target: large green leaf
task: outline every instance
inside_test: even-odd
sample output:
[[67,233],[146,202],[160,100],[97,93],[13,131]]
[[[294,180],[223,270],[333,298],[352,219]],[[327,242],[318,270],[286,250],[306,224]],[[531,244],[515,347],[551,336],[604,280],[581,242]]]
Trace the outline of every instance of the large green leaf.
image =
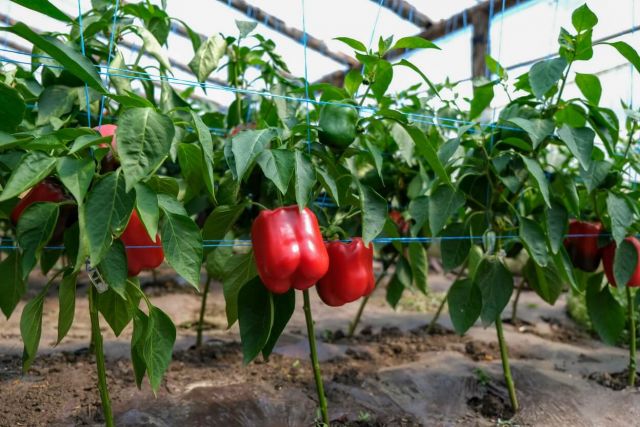
[[194,123],[196,132],[198,136],[198,140],[202,149],[205,178],[204,181],[207,189],[210,195],[214,196],[214,174],[213,170],[214,160],[213,144],[210,131],[203,121],[196,113],[192,111],[192,119]]
[[575,80],[576,84],[582,93],[588,101],[594,105],[598,105],[600,101],[602,92],[602,88],[600,80],[597,75],[592,74],[588,74],[576,73]]
[[423,49],[428,48],[441,50],[436,44],[429,40],[423,37],[417,36],[408,36],[398,39],[398,40],[391,49]]
[[42,321],[44,301],[48,287],[47,285],[39,294],[28,302],[23,309],[20,321],[20,329],[24,346],[22,371],[26,372],[35,358],[39,345],[42,329]]
[[75,271],[64,276],[60,284],[58,294],[59,305],[58,320],[58,334],[56,344],[59,344],[66,335],[71,327],[74,319],[75,311],[77,277],[78,273]]
[[558,131],[558,136],[566,145],[570,151],[578,160],[583,169],[589,169],[591,162],[591,156],[593,149],[595,133],[592,129],[586,127],[576,128],[572,128],[565,124]]
[[160,231],[164,253],[167,261],[174,269],[175,271],[197,289],[199,288],[200,278],[200,271],[203,260],[203,247],[202,236],[199,228],[195,222],[189,217],[171,212],[165,210],[165,219]]
[[443,267],[446,271],[450,271],[455,268],[463,264],[467,258],[472,244],[470,237],[469,232],[462,223],[456,222],[457,223],[452,223],[445,227],[441,234],[442,239],[440,245]]
[[551,135],[555,127],[553,121],[546,119],[536,119],[514,118],[510,118],[509,122],[513,123],[524,130],[531,139],[534,149],[550,135]]
[[215,241],[223,239],[242,213],[247,205],[244,204],[240,204],[236,205],[230,206],[225,205],[217,206],[206,219],[202,232],[204,240]]
[[143,43],[143,48],[145,52],[153,56],[164,69],[171,70],[171,65],[167,53],[162,48],[162,47],[156,38],[150,31],[143,27],[134,25],[127,27],[140,37]]
[[275,129],[269,128],[267,129],[242,131],[235,136],[226,144],[231,144],[231,150],[234,160],[235,174],[241,181],[245,174],[253,162],[277,134]]
[[59,206],[54,203],[34,203],[25,209],[20,218],[18,223],[16,232],[17,240],[22,251],[22,274],[25,279],[34,267],[44,247],[51,238],[57,222],[59,213]]
[[613,272],[616,283],[623,287],[628,283],[635,272],[637,267],[639,255],[635,245],[631,242],[625,239],[617,247],[615,251],[613,267]]
[[408,252],[413,281],[417,289],[421,291],[423,294],[427,294],[428,278],[428,267],[427,252],[421,243],[416,242],[409,244]]
[[493,258],[484,258],[479,264],[475,273],[474,280],[481,292],[482,296],[482,305],[481,316],[482,322],[486,327],[496,320],[508,303],[513,291],[513,276],[500,260],[492,257]]
[[587,286],[586,299],[587,308],[593,327],[604,342],[611,345],[615,345],[624,329],[625,323],[625,317],[624,310],[611,293],[608,285],[601,288],[602,274],[598,274],[590,278]]
[[295,181],[294,181],[296,201],[299,206],[303,208],[307,206],[313,193],[313,189],[316,182],[316,171],[308,155],[300,151],[295,151]]
[[206,41],[199,46],[193,58],[189,63],[189,67],[194,72],[199,82],[205,82],[210,74],[217,68],[219,62],[224,55],[225,54],[227,45],[224,37],[219,34],[215,34],[207,39]]
[[245,284],[257,276],[257,271],[254,259],[253,252],[236,255],[229,260],[223,279],[223,291],[225,302],[225,307],[228,327],[232,326],[238,318],[238,294]]
[[73,20],[68,16],[61,10],[47,0],[11,0],[13,2],[37,12],[44,14],[54,19],[68,23]]
[[360,191],[362,218],[362,237],[366,245],[379,235],[383,229],[387,218],[387,211],[388,207],[386,199],[379,195],[375,190],[368,186],[364,185],[359,186]]
[[81,158],[63,157],[58,160],[56,167],[60,180],[74,197],[79,205],[83,204],[85,196],[88,190],[95,173],[95,162],[90,158]]
[[640,56],[634,48],[625,42],[621,41],[617,41],[610,43],[606,43],[615,48],[623,57],[629,61],[638,72],[640,72]]
[[431,195],[429,203],[428,214],[430,229],[433,236],[437,236],[446,224],[449,219],[464,205],[465,201],[464,195],[448,185],[441,185],[435,189]]
[[539,224],[533,220],[524,217],[520,217],[519,235],[522,242],[533,259],[538,265],[543,267],[547,265],[549,261],[549,256],[546,241],[545,232]]
[[128,273],[127,264],[127,258],[124,244],[119,240],[115,240],[103,259],[98,266],[98,268],[104,280],[110,288],[123,298],[126,299],[126,290]]
[[589,8],[587,4],[583,4],[583,5],[574,10],[572,14],[572,23],[576,31],[580,32],[592,29],[598,22],[598,18]]
[[626,236],[628,227],[633,223],[633,212],[627,203],[626,199],[610,192],[607,197],[607,210],[611,219],[612,236],[619,246]]
[[0,31],[7,31],[27,40],[61,64],[64,68],[94,89],[101,93],[105,93],[106,91],[94,65],[79,52],[61,42],[53,37],[39,35],[23,23],[19,22],[12,26],[0,27]]
[[474,84],[473,89],[473,96],[470,107],[469,115],[469,119],[474,119],[480,115],[490,104],[494,97],[494,87],[493,83],[483,83],[478,85]]
[[557,254],[563,243],[568,224],[569,216],[568,212],[563,204],[556,201],[552,201],[551,208],[546,208],[546,218],[547,234],[552,253]]
[[270,332],[268,340],[262,349],[263,357],[267,358],[271,353],[284,329],[292,316],[295,309],[296,297],[294,289],[290,289],[286,294],[272,294],[274,314],[273,325]]
[[295,166],[295,156],[293,152],[286,149],[267,149],[258,154],[257,161],[266,178],[272,181],[282,194],[286,194]]
[[147,332],[144,341],[144,346],[143,355],[150,384],[154,393],[158,390],[161,384],[162,377],[168,368],[173,354],[173,348],[176,338],[176,330],[175,326],[171,320],[163,311],[156,307],[151,307],[147,321]]
[[403,125],[412,138],[416,146],[418,153],[426,159],[429,165],[440,179],[445,183],[451,183],[450,178],[438,156],[437,150],[428,139],[422,130],[412,125]]
[[115,335],[119,336],[132,319],[136,307],[122,295],[118,294],[112,287],[106,291],[98,295],[97,302],[98,309],[111,328]]
[[564,71],[567,65],[567,61],[563,58],[556,58],[554,59],[544,60],[533,65],[529,72],[529,80],[533,93],[537,98],[542,99],[547,92],[563,77]]
[[0,103],[0,116],[2,119],[0,122],[0,131],[9,132],[13,132],[22,121],[26,110],[26,105],[22,96],[18,90],[3,83],[0,83],[0,99],[3,99]]
[[530,259],[525,266],[523,270],[523,274],[531,288],[545,301],[550,304],[553,305],[561,294],[564,286],[564,283],[555,267],[552,265],[545,267],[540,266]]
[[150,236],[156,236],[158,228],[159,217],[158,196],[146,183],[139,183],[135,186],[136,200],[135,205],[140,218]]
[[467,279],[458,280],[453,283],[447,294],[447,302],[450,316],[455,330],[459,335],[463,335],[467,330],[471,328],[481,314],[483,304],[482,299],[482,294],[478,286],[473,280],[466,278]]
[[5,259],[0,262],[0,276],[3,280],[0,280],[0,309],[8,320],[21,298],[26,291],[26,283],[22,275],[21,270],[22,261],[18,251],[11,251]]
[[87,240],[89,253],[92,265],[97,266],[102,260],[111,246],[113,235],[120,235],[127,224],[135,203],[135,192],[126,192],[125,179],[120,173],[109,173],[99,181],[88,194],[86,204],[80,208],[80,214],[83,218],[85,228],[83,232]]
[[243,353],[243,360],[244,364],[248,364],[260,353],[267,343],[274,323],[274,307],[273,298],[259,279],[255,278],[242,287],[238,296],[238,317]]
[[168,156],[175,131],[172,119],[149,108],[132,108],[127,110],[119,117],[117,133],[118,151],[125,179],[127,191],[131,189],[139,182],[156,170]]
[[544,173],[540,165],[536,160],[523,156],[521,156],[526,168],[534,179],[534,182],[540,191],[544,199],[547,206],[551,206],[549,189],[548,182]]
[[40,151],[32,151],[23,156],[20,162],[12,172],[0,196],[0,201],[7,200],[17,196],[38,183],[48,176],[54,168],[56,164],[56,158],[48,155]]

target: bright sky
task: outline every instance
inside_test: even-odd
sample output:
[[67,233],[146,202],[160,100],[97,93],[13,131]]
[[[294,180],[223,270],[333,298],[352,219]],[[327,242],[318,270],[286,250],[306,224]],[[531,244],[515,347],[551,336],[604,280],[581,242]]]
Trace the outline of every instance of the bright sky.
[[[252,4],[283,20],[290,27],[303,28],[303,3],[306,30],[312,35],[324,41],[331,50],[352,54],[350,48],[334,40],[337,36],[347,36],[361,40],[367,45],[381,36],[386,37],[393,35],[397,38],[418,33],[420,29],[412,23],[401,19],[391,11],[372,0],[246,0]],[[491,54],[507,67],[555,52],[557,35],[561,26],[570,27],[570,12],[585,0],[532,0],[507,12],[503,17],[498,9],[492,22],[491,35]],[[448,76],[454,81],[469,79],[471,67],[471,30],[461,22],[449,22],[451,33],[444,38],[436,41],[442,51],[429,50],[410,54],[408,58],[435,82],[441,81]],[[595,59],[588,64],[577,64],[575,71],[599,73],[604,87],[603,104],[619,110],[620,100],[640,102],[640,78],[611,47],[602,46],[595,49]],[[235,19],[250,19],[217,0],[167,0],[169,14],[187,22],[197,31],[207,36],[220,32],[226,35],[236,35]],[[603,37],[640,25],[640,0],[589,0],[588,5],[598,14],[600,21],[594,33],[594,39]],[[294,75],[303,76],[305,71],[304,51],[302,45],[260,24],[257,31],[273,40]],[[479,0],[408,0],[411,4],[435,21],[448,18],[459,11],[476,4]],[[65,31],[64,25],[28,10],[7,0],[0,0],[0,12],[40,30],[52,30]],[[310,49],[307,52],[307,71],[310,82],[339,69],[343,69],[342,65]],[[190,42],[173,33],[169,38],[168,55],[177,62],[187,64],[193,56]],[[407,68],[395,68],[395,77],[390,89],[400,90],[420,81],[419,77]],[[232,100],[230,92],[209,89],[205,95],[199,88],[197,93],[224,105]],[[78,15],[77,0],[52,0],[55,4],[69,14]],[[640,31],[621,37],[640,51]],[[194,76],[174,69],[175,77],[193,82]],[[30,61],[29,57],[3,52],[6,58]],[[9,39],[18,43],[28,51],[30,47],[26,42],[9,34]],[[136,53],[123,48],[123,52],[129,61],[133,61]],[[514,77],[527,70],[526,65],[509,72]],[[91,7],[91,0],[80,0],[84,12]],[[504,97],[498,95],[493,106],[498,107],[506,101]],[[225,71],[213,76],[223,80],[227,79]],[[134,36],[127,36],[128,41],[138,44],[139,40]],[[570,85],[568,91],[578,90]]]

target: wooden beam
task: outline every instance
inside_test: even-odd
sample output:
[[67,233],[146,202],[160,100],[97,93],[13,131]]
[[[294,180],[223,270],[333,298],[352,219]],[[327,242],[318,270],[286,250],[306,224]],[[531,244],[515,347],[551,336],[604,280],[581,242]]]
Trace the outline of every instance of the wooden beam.
[[[284,21],[265,12],[261,9],[250,5],[244,0],[217,0],[224,4],[230,6],[257,21],[299,43],[302,43],[304,32],[297,28],[288,26]],[[323,41],[307,33],[307,47],[324,55],[340,63],[350,67],[354,67],[358,65],[358,61],[343,53],[331,51]]]
[[[502,0],[488,0],[464,11],[458,13],[445,20],[439,21],[416,35],[429,40],[435,40],[442,37],[447,34],[451,33],[450,28],[452,22],[463,22],[466,16],[469,20],[469,22],[473,22],[475,15],[482,14],[489,14],[491,3],[493,3],[494,13],[498,13],[502,11]],[[321,78],[318,82],[331,83],[341,86],[345,75],[349,70],[344,71],[339,70]],[[391,60],[397,59],[408,52],[404,49],[398,49],[387,53],[384,59]],[[524,4],[533,0],[505,0],[505,11],[514,6]],[[356,66],[350,69],[355,69],[361,67],[361,63]]]
[[487,75],[486,61],[486,57],[489,40],[489,10],[480,10],[472,15],[472,21],[473,29],[471,45],[471,55],[472,59],[471,64],[471,74],[472,78],[483,77]]
[[[411,4],[404,0],[386,0],[382,2],[382,6],[388,9],[403,19],[407,20],[422,28],[428,28],[434,23],[429,17],[418,10]],[[380,4],[380,0],[370,0],[377,4]]]

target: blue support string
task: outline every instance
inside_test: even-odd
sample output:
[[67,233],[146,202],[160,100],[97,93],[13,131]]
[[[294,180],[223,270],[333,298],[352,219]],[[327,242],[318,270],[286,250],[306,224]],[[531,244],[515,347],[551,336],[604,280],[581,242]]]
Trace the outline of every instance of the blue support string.
[[[115,0],[115,8],[113,18],[112,26],[112,30],[110,36],[107,65],[107,78],[106,76],[107,84],[107,92],[109,89],[110,84],[109,73],[109,69],[111,62],[112,58],[112,54],[114,46],[117,18],[120,0]],[[98,129],[100,129],[102,125],[104,106],[106,96],[102,95],[100,103],[99,119],[98,124]]]
[[[81,44],[81,49],[82,55],[86,57],[85,42],[84,36],[83,19],[83,15],[81,5],[81,0],[77,0],[78,8],[78,14],[79,28]],[[88,127],[91,127],[91,110],[90,103],[89,88],[87,83],[85,83],[85,92],[87,115],[87,119]]]

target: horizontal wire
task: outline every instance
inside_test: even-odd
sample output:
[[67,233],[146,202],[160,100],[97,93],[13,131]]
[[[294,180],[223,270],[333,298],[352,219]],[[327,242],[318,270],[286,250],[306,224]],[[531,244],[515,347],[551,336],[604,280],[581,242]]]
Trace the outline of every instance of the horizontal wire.
[[[266,91],[262,91],[250,89],[244,89],[221,85],[194,81],[173,77],[157,75],[148,73],[94,64],[94,67],[101,69],[106,68],[107,72],[97,70],[98,74],[122,78],[126,78],[131,80],[138,79],[148,81],[165,81],[172,82],[176,84],[194,87],[202,87],[235,93],[239,93],[247,95],[254,95],[271,98],[282,99],[295,102],[302,103],[308,102],[318,106],[327,105],[342,106],[372,113],[379,112],[379,109],[371,106],[357,105],[336,102],[311,99],[306,97],[302,98],[286,95],[276,94]],[[424,114],[413,113],[398,111],[402,114],[411,118],[415,121],[415,117],[432,120],[432,122],[423,122],[431,125],[443,127],[453,127],[451,126],[446,126],[442,123],[436,123],[435,120],[456,124],[478,126],[490,128],[525,132],[520,128],[488,123],[476,122],[458,119],[440,117]],[[32,62],[19,61],[6,58],[0,58],[0,62],[5,62],[21,64],[32,65]],[[33,54],[9,49],[0,48],[0,51],[4,51],[16,54],[33,57]],[[133,76],[109,72],[111,70],[121,71],[130,74],[140,74],[137,76]],[[65,69],[64,67],[42,63],[38,64],[52,68]],[[38,57],[55,60],[54,58],[42,55],[38,55]],[[458,129],[454,125],[453,128]]]
[[[379,237],[372,240],[373,244],[387,244],[396,242],[405,243],[428,243],[442,241],[483,240],[484,236],[441,236],[439,237]],[[249,239],[240,239],[236,240],[230,239],[213,239],[209,240],[203,240],[203,248],[216,247],[233,247],[252,246],[252,241]],[[597,237],[611,237],[610,233],[591,234],[581,233],[579,234],[566,234],[563,239],[590,238]],[[162,248],[162,245],[125,245],[125,249],[143,249]],[[521,239],[520,235],[503,235],[495,237],[499,240]],[[17,250],[20,246],[12,245],[0,245],[0,250]],[[64,250],[65,246],[45,246],[44,250]],[[353,239],[342,239],[338,241],[348,243],[354,240]],[[0,241],[14,241],[10,238],[0,238]],[[325,240],[326,244],[332,240]]]

